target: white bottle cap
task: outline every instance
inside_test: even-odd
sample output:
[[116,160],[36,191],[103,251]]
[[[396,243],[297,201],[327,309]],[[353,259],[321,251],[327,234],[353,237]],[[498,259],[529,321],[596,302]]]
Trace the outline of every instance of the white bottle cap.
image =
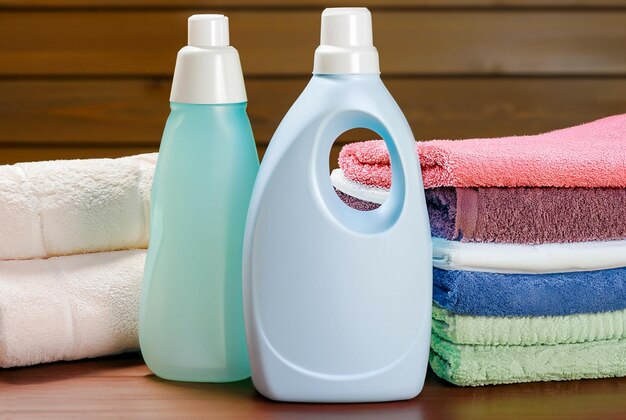
[[229,34],[228,19],[226,16],[218,14],[201,14],[188,17],[188,45],[196,47],[229,46]]
[[247,101],[242,71],[238,51],[229,44],[228,18],[224,15],[204,14],[191,16],[188,20],[188,45],[178,52],[170,98],[171,102],[195,104],[216,104],[239,103]]
[[373,44],[371,12],[366,8],[326,8],[322,14],[320,44],[315,53],[313,74],[380,74],[378,53]]

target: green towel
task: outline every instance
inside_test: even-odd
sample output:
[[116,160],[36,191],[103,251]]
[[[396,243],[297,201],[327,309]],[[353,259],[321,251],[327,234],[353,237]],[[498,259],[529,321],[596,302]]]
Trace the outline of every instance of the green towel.
[[453,313],[433,304],[433,332],[448,341],[458,344],[499,345],[523,345],[577,343],[592,341],[626,338],[626,310],[589,314],[582,314],[562,316],[538,317],[494,317],[461,315]]
[[430,363],[433,370],[437,375],[454,384],[464,386],[474,386],[526,382],[626,376],[626,339],[616,339],[567,344],[520,346],[491,346],[454,344],[433,333],[431,344]]

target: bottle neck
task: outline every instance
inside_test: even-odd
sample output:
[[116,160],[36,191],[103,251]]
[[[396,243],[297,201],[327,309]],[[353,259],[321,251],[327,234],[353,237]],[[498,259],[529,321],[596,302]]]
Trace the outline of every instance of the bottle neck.
[[362,73],[343,74],[339,73],[333,74],[327,73],[319,74],[313,73],[313,77],[319,78],[332,79],[358,80],[364,80],[381,79],[380,74],[376,73],[368,73],[360,74]]
[[325,45],[320,45],[316,50],[315,54],[313,74],[317,75],[326,74],[335,74],[352,75],[359,74],[363,75],[368,74],[380,74],[378,51],[374,46],[354,47],[344,47]]
[[312,76],[313,79],[318,79],[322,81],[336,82],[355,83],[370,83],[375,82],[382,83],[381,78],[379,74],[315,74],[315,72]]

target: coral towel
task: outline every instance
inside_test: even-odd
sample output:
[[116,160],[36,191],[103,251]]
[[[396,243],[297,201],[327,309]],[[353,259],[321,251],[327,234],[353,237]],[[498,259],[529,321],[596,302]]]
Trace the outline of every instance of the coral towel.
[[[425,188],[446,187],[611,187],[626,188],[626,113],[573,127],[538,135],[453,141],[439,140],[418,143],[416,147],[419,154]],[[390,188],[391,176],[389,156],[384,142],[379,140],[344,145],[339,158],[340,167],[349,179],[364,184]]]

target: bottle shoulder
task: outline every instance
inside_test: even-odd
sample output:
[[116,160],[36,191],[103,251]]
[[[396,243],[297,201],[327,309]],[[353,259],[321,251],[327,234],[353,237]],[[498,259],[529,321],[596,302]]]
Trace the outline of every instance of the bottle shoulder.
[[190,113],[188,114],[199,113],[207,114],[212,113],[238,113],[245,112],[247,107],[247,101],[242,102],[219,104],[198,104],[170,101],[169,104],[171,112]]
[[352,76],[348,78],[341,76],[314,76],[287,114],[285,120],[289,121],[295,117],[299,121],[323,118],[328,115],[352,110],[366,112],[376,116],[384,116],[392,112],[401,112],[392,96],[380,78],[369,76]]
[[245,103],[222,105],[196,105],[171,103],[171,111],[165,125],[161,143],[161,151],[166,152],[173,148],[179,149],[186,147],[199,148],[216,147],[227,150],[235,146],[239,147],[254,148],[254,138],[249,119],[247,115]]
[[231,104],[217,104],[211,105],[187,104],[172,102],[170,104],[170,113],[166,124],[171,125],[175,122],[174,126],[179,129],[191,125],[199,125],[205,130],[209,130],[212,128],[217,128],[224,124],[249,126],[250,125],[246,110],[247,102]]
[[297,136],[297,133],[320,124],[327,119],[340,114],[345,114],[348,119],[351,111],[366,114],[392,125],[399,123],[404,124],[406,120],[401,110],[378,75],[366,75],[334,76],[328,75],[320,76],[314,75],[301,94],[284,117],[275,134],[273,140],[285,136]]

